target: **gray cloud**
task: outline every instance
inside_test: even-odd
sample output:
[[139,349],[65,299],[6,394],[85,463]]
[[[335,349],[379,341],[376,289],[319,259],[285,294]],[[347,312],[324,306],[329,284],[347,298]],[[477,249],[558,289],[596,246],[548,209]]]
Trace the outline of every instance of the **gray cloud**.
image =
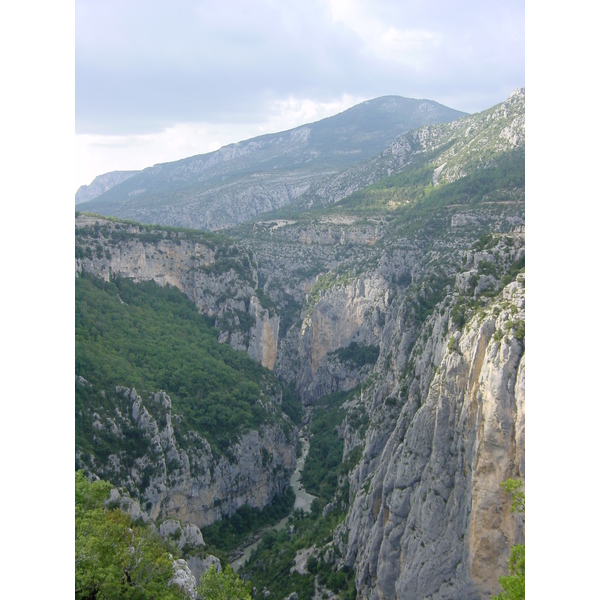
[[524,84],[524,0],[496,3],[481,1],[432,1],[412,2],[315,0],[279,3],[268,0],[207,2],[184,0],[173,2],[76,0],[76,125],[78,133],[124,134],[158,131],[175,122],[249,122],[270,110],[274,100],[294,97],[326,102],[340,98],[344,93],[365,98],[388,94],[430,98],[467,111],[480,110],[503,99],[514,88]]

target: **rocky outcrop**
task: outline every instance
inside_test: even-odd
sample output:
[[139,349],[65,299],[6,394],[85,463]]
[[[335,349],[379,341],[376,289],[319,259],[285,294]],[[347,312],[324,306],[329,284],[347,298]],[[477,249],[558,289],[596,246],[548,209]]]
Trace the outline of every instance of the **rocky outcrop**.
[[205,546],[202,534],[200,530],[197,526],[189,524],[182,526],[180,522],[174,519],[168,519],[161,523],[158,529],[160,535],[165,539],[172,539],[178,548],[181,550],[185,548],[195,549]]
[[202,551],[201,556],[194,554],[198,549],[203,549],[204,543],[200,529],[193,525],[188,524],[182,527],[181,522],[169,518],[157,527],[148,514],[142,510],[138,502],[132,499],[125,489],[113,488],[110,492],[110,496],[105,502],[105,507],[112,509],[117,508],[129,515],[134,522],[142,522],[158,533],[164,539],[175,543],[179,549],[183,550],[185,558],[174,559],[172,555],[169,555],[173,565],[173,576],[168,585],[177,585],[183,590],[186,596],[192,600],[197,600],[197,583],[204,572],[214,565],[218,573],[221,571],[221,564],[219,559]]
[[173,561],[173,576],[168,585],[176,585],[182,589],[186,596],[192,600],[196,600],[198,596],[196,590],[197,582],[196,578],[189,567],[187,563],[184,559],[177,559]]
[[[92,413],[95,438],[101,439],[103,435],[129,440],[127,452],[112,454],[104,461],[78,451],[76,456],[79,468],[125,488],[141,503],[151,520],[175,518],[162,524],[160,533],[169,537],[181,529],[180,538],[185,545],[203,546],[202,537],[198,529],[233,513],[245,504],[261,509],[289,485],[289,477],[295,467],[296,433],[291,427],[286,434],[278,424],[260,426],[259,430],[244,433],[229,447],[227,455],[215,453],[207,442],[194,431],[176,433],[181,417],[172,413],[171,400],[164,392],[156,393],[143,400],[134,389],[117,388],[113,394],[105,390],[105,409]],[[112,501],[131,503],[131,498],[122,499],[115,496]],[[142,518],[141,514],[131,514],[132,506],[125,509],[134,518]]]

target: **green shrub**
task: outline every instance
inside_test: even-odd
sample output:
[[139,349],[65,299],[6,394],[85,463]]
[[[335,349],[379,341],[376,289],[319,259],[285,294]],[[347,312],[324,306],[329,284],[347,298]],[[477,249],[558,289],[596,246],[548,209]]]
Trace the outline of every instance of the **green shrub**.
[[450,353],[452,353],[456,350],[457,344],[455,336],[451,336],[451,337],[448,343],[448,349]]
[[349,346],[335,350],[332,354],[338,358],[340,362],[345,363],[355,368],[359,368],[367,364],[376,364],[380,351],[379,346],[370,345],[359,345],[356,341],[352,341]]

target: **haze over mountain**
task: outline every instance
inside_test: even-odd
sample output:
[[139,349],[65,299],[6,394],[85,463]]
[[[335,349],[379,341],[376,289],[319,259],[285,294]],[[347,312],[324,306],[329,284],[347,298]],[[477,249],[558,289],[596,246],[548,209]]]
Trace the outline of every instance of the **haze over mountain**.
[[[223,147],[217,151],[147,168],[122,181],[113,176],[113,186],[81,206],[82,210],[165,225],[193,227],[212,230],[225,228],[247,220],[261,213],[285,206],[314,186],[350,166],[370,158],[382,151],[400,134],[424,125],[452,121],[466,114],[429,100],[416,100],[391,95],[362,103],[338,115],[284,132],[266,135]],[[93,181],[99,192],[108,179],[106,174]],[[83,186],[76,197],[82,198]]]

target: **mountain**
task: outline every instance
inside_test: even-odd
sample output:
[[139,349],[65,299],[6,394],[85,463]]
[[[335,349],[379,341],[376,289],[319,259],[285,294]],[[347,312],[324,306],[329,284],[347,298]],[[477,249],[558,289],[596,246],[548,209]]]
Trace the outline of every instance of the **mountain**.
[[[341,172],[313,185],[288,208],[294,210],[324,206],[341,200],[354,192],[414,166],[420,165],[424,168],[429,163],[435,170],[422,181],[435,185],[453,182],[479,169],[488,167],[494,160],[515,150],[523,150],[525,139],[524,105],[525,99],[524,89],[517,89],[501,104],[488,110],[451,122],[422,127],[401,135],[381,153],[366,161],[356,164]],[[353,199],[355,204],[358,196]]]
[[400,134],[426,124],[451,121],[465,114],[429,100],[419,100],[388,96],[364,102],[338,115],[284,132],[262,136],[224,147],[217,151],[151,167],[137,173],[81,206],[83,210],[145,222],[213,230],[228,227],[247,220],[261,213],[287,205],[308,189],[313,184],[349,166],[378,154]]
[[[138,456],[145,468],[157,465],[152,488],[137,488],[141,502],[150,502],[151,517],[174,518],[176,509],[218,545],[220,535],[207,535],[198,519],[199,513],[221,517],[209,526],[242,532],[251,520],[242,504],[255,495],[254,508],[267,510],[270,498],[281,497],[291,466],[285,456],[299,456],[297,440],[305,436],[310,445],[302,477],[307,492],[316,496],[310,514],[294,512],[278,531],[268,531],[239,573],[253,583],[256,598],[325,597],[372,599],[484,599],[500,592],[498,577],[505,574],[512,545],[524,542],[524,516],[512,513],[510,498],[499,485],[509,478],[525,480],[525,90],[516,90],[507,100],[485,111],[444,124],[426,125],[400,135],[378,154],[313,182],[295,203],[227,230],[227,235],[128,222],[81,213],[76,218],[76,277],[135,286],[153,283],[177,288],[210,322],[215,338],[263,364],[264,382],[275,376],[271,385],[272,429],[290,424],[289,435],[259,437],[268,455],[232,440],[229,454],[213,455],[220,497],[210,496],[201,476],[186,475],[184,457],[193,452],[173,424],[200,407],[192,385],[185,413],[154,374],[132,400],[132,382],[120,381],[121,391],[98,386],[114,404],[102,414],[92,406],[81,410],[105,429],[90,427],[80,439],[86,445],[83,468],[91,475],[119,476],[119,486],[139,475],[139,467],[126,462],[125,431],[138,432],[151,448],[153,431],[162,450]],[[250,456],[257,487],[238,477],[246,455]],[[121,341],[121,357],[136,365],[136,352]],[[143,425],[133,419],[134,405],[150,414]],[[291,393],[303,403],[304,419],[299,418],[289,397]],[[131,304],[129,297],[113,291],[112,305]],[[222,429],[194,430],[205,441]],[[102,457],[95,448],[94,435],[107,443]],[[170,359],[183,366],[193,359],[183,353]],[[230,552],[230,541],[210,553]],[[156,513],[158,492],[167,500]],[[87,336],[102,338],[104,325]],[[117,468],[113,455],[125,452]],[[113,432],[113,438],[99,436],[98,431]],[[257,424],[247,421],[248,436]],[[178,457],[169,469],[168,456]]]
[[75,197],[75,205],[92,200],[97,197],[106,192],[115,186],[125,181],[139,172],[137,171],[115,171],[96,176],[90,185],[82,185],[77,191]]

